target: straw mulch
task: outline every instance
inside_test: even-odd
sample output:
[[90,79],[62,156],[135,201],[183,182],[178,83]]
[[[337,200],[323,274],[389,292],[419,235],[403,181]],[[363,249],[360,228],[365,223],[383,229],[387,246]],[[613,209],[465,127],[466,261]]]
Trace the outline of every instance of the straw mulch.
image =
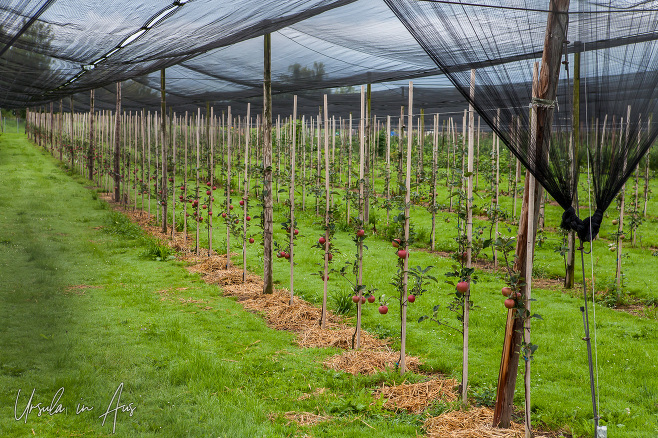
[[405,384],[389,387],[384,386],[376,392],[376,396],[379,395],[385,399],[384,408],[398,412],[404,410],[415,414],[419,414],[429,407],[433,402],[437,401],[452,402],[459,399],[454,389],[458,386],[458,382],[454,379],[440,380],[434,379],[429,381],[412,384]]
[[[361,374],[366,374],[370,375],[390,369],[395,369],[400,356],[399,352],[391,350],[381,350],[377,351],[361,350],[352,350],[341,354],[329,357],[324,363],[327,368],[350,373],[354,375]],[[419,368],[420,362],[419,358],[412,356],[406,356],[406,365],[409,370],[417,372]]]
[[[344,349],[350,349],[353,347],[352,342],[356,342],[355,333],[355,327],[344,325],[339,326],[326,329],[322,329],[317,326],[310,327],[300,333],[296,341],[299,346],[307,348],[311,348],[334,347]],[[371,350],[379,350],[387,347],[389,341],[376,338],[362,330],[361,335],[361,348]]]
[[[297,332],[319,325],[322,310],[301,299],[295,298],[292,305],[289,304],[290,298],[288,291],[279,290],[275,290],[274,294],[253,296],[242,301],[244,307],[251,310],[263,312],[269,325],[279,330],[285,330]],[[327,327],[333,327],[340,323],[340,318],[333,314],[327,313]]]
[[282,414],[270,413],[268,417],[269,417],[270,421],[274,421],[281,416],[287,420],[286,426],[287,426],[294,422],[298,425],[303,426],[312,426],[317,424],[323,422],[331,420],[331,416],[321,415],[316,414],[309,412],[298,412],[290,411]]
[[[474,437],[483,438],[523,438],[525,435],[524,430],[524,426],[512,422],[510,429],[501,429],[492,426],[493,418],[493,410],[486,407],[477,407],[467,411],[456,411],[448,412],[437,417],[432,417],[425,421],[424,428],[428,438],[470,438]],[[535,438],[543,438],[536,435]]]

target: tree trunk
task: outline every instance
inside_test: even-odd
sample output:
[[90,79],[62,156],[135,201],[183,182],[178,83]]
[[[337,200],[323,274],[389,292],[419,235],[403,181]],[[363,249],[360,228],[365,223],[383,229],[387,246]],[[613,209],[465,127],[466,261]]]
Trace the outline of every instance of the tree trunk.
[[[566,36],[568,17],[569,0],[552,0],[550,4],[550,11],[548,17],[539,81],[533,96],[543,100],[553,101],[555,99],[559,75],[561,52]],[[513,410],[513,398],[517,375],[520,343],[523,332],[523,320],[514,316],[515,309],[510,309],[508,313],[506,331],[498,383],[496,404],[494,409],[493,426],[505,428],[509,427]],[[542,187],[536,184],[533,193],[534,205],[528,207],[531,177],[527,171],[526,185],[517,241],[515,270],[524,274],[530,269],[527,265],[528,260],[532,261],[532,257],[526,257],[528,248],[529,231],[533,232],[531,240],[534,241],[534,236],[542,192]],[[536,106],[536,124],[534,141],[535,156],[545,161],[548,153],[553,109],[549,107]],[[528,224],[528,208],[533,208],[534,224]],[[522,294],[525,298],[525,291],[522,287]]]

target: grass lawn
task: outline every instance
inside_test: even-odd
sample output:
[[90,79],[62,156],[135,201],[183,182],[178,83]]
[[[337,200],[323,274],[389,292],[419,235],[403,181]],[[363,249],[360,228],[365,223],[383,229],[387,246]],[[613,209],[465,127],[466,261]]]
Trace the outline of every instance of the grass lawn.
[[[0,436],[111,436],[170,436],[269,437],[288,436],[403,437],[420,435],[423,416],[388,412],[372,402],[371,390],[385,382],[417,381],[422,377],[409,374],[402,378],[391,372],[359,377],[323,369],[322,360],[339,351],[335,349],[303,349],[296,346],[290,333],[270,330],[260,316],[244,311],[240,305],[186,270],[180,261],[157,261],[148,256],[149,239],[123,216],[110,210],[80,177],[66,175],[56,161],[29,143],[23,135],[5,134],[0,137],[0,183],[0,310]],[[653,437],[658,435],[658,321],[641,318],[596,305],[596,318],[601,416],[612,437]],[[533,308],[544,320],[533,322],[533,342],[539,345],[532,366],[532,421],[554,428],[564,428],[578,435],[591,433],[591,409],[580,299],[560,291],[535,289]],[[461,336],[431,322],[415,322],[440,303],[440,316],[450,323],[457,320],[446,308],[454,289],[443,281],[452,261],[426,252],[413,249],[410,265],[432,265],[439,282],[409,307],[408,353],[422,357],[426,369],[461,378]],[[470,365],[471,394],[488,403],[498,375],[506,311],[502,304],[500,274],[480,273],[472,294],[478,308],[471,314]],[[314,214],[299,212],[300,237],[297,243],[295,291],[314,303],[322,302],[322,281],[314,273],[321,259],[320,251],[310,248],[322,231]],[[393,287],[388,284],[395,270],[395,254],[389,243],[373,236],[366,239],[364,283],[379,288],[377,294],[393,295]],[[639,296],[658,296],[658,288],[648,283],[656,262],[648,250],[638,250],[627,265],[627,281]],[[370,332],[399,339],[399,309],[392,302],[387,316],[378,315],[375,306],[365,306],[364,325]],[[329,415],[331,421],[304,428],[281,418],[269,419],[269,415],[305,411]],[[545,248],[538,251],[537,262],[547,276],[561,272],[561,258],[551,249],[552,234]],[[438,246],[449,250],[454,244],[454,214],[439,213]],[[353,259],[354,247],[349,231],[339,231],[333,243],[342,252],[333,259],[334,268]],[[595,272],[609,271],[611,253],[599,242],[595,243]],[[275,260],[275,279],[279,288],[289,285],[289,264],[282,258]],[[251,245],[248,256],[249,269],[260,275],[263,268],[258,245]],[[417,207],[412,214],[416,228],[428,230],[428,213]],[[347,281],[331,277],[330,294],[349,293]],[[220,251],[226,246],[223,225],[216,219],[214,244]],[[25,411],[33,389],[32,405],[48,409],[55,398],[52,412]],[[656,241],[655,223],[649,222],[642,239]],[[547,225],[557,225],[558,208],[547,208]],[[522,407],[523,385],[520,373],[515,399]],[[283,206],[278,204],[274,222],[283,222]],[[275,224],[275,239],[283,243],[283,231]],[[327,387],[322,395],[301,397]],[[437,406],[431,410],[437,414],[450,407]]]

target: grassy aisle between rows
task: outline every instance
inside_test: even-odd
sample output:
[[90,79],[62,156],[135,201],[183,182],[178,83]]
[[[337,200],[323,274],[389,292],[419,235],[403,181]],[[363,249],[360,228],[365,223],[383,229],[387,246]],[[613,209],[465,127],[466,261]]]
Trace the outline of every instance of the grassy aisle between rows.
[[[0,139],[0,282],[0,437],[14,437],[119,436],[221,437],[304,436],[303,430],[282,420],[271,422],[269,412],[317,411],[317,406],[342,406],[348,415],[352,406],[357,412],[370,395],[362,388],[395,378],[393,374],[353,378],[323,369],[321,360],[337,350],[300,349],[292,343],[293,335],[267,328],[261,317],[245,312],[235,301],[219,297],[219,290],[202,282],[197,275],[190,274],[177,262],[158,262],[143,256],[149,245],[139,229],[98,201],[82,180],[75,181],[22,136],[5,134]],[[368,417],[368,426],[351,414],[314,428],[313,436],[415,436],[421,425],[419,417],[394,417],[384,412]],[[326,395],[298,401],[298,397],[324,386],[330,389]]]

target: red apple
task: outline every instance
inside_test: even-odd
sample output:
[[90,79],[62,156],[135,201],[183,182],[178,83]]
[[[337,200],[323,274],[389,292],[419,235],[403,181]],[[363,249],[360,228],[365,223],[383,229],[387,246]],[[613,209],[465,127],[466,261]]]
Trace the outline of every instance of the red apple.
[[509,287],[503,287],[501,290],[502,295],[508,297],[511,295],[512,291],[513,290]]
[[217,190],[217,188],[218,187],[214,186],[213,185],[212,190]]
[[319,244],[323,245],[327,242],[326,241],[325,237],[320,237],[318,241],[319,243]]
[[290,259],[290,254],[288,253],[284,253],[284,258],[289,259]]
[[209,211],[208,214],[210,216],[212,216],[213,212],[211,211]]
[[375,299],[375,296],[374,295],[370,295],[367,300],[370,303],[374,303]]
[[398,257],[402,259],[408,257],[408,251],[406,250],[399,250],[397,253]]
[[205,205],[202,205],[202,209],[205,209],[203,210],[207,209],[207,205],[203,204]]
[[504,304],[506,308],[510,309],[514,308],[516,303],[514,299],[510,298],[509,298],[504,301]]
[[385,305],[381,305],[378,310],[379,310],[379,313],[383,315],[387,313],[388,311],[388,307]]
[[184,185],[183,187],[182,185],[180,188],[181,191],[184,191],[185,189]]
[[229,205],[229,209],[232,210],[234,207],[231,205]]
[[293,233],[294,235],[298,235],[299,231],[298,229],[295,229]]
[[469,283],[465,281],[462,281],[458,283],[456,287],[457,291],[463,294],[467,292],[469,288]]
[[361,237],[365,236],[365,231],[363,229],[359,229],[356,234],[357,237],[361,238]]
[[226,218],[227,216],[227,215],[224,211],[222,214],[222,218]]
[[240,200],[239,202],[240,206],[243,206],[244,204],[244,200]]
[[366,300],[366,297],[365,296],[361,296],[360,300],[361,302],[361,304],[365,304]]
[[400,239],[394,239],[392,242],[392,246],[396,248],[398,248],[399,247],[401,242]]
[[360,299],[358,295],[353,295],[352,300],[354,303],[358,303]]
[[329,253],[327,254],[327,258],[330,262],[333,258],[333,254]]
[[415,295],[411,294],[409,296],[408,294],[407,301],[410,303],[414,303],[416,298]]
[[253,244],[254,243],[254,239],[253,238],[249,238],[249,243]]
[[205,184],[209,187],[211,186],[211,182],[209,181]]
[[207,195],[211,195],[211,191],[209,190],[207,190],[206,193]]
[[246,216],[246,220],[249,221],[251,220],[251,217],[250,216]]

